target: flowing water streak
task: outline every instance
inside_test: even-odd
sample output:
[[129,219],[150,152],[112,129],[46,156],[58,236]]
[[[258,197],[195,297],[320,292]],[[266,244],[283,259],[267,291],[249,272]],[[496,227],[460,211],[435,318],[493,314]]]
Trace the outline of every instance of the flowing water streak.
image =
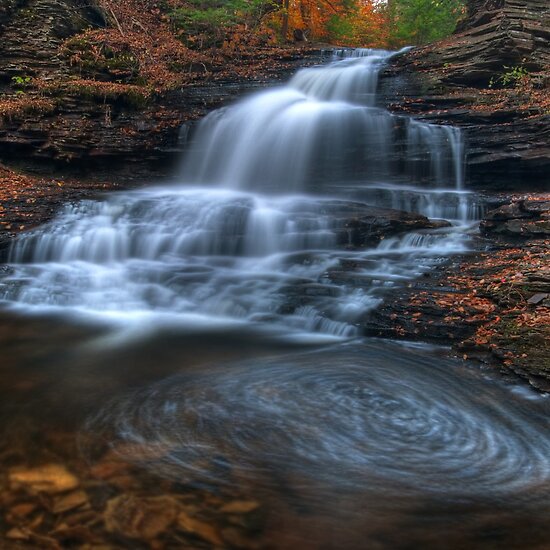
[[[53,309],[127,320],[166,315],[193,324],[199,315],[206,319],[253,323],[346,336],[354,335],[361,316],[380,303],[384,293],[423,273],[447,255],[465,249],[464,225],[477,215],[470,194],[462,190],[463,168],[462,142],[459,130],[395,116],[374,105],[378,73],[393,53],[376,50],[361,50],[350,53],[337,52],[333,64],[301,70],[286,86],[255,95],[231,107],[214,112],[198,125],[181,174],[186,185],[113,195],[102,201],[87,201],[67,206],[58,218],[45,227],[23,235],[15,242],[10,255],[11,270],[1,283],[0,292],[6,303],[32,311]],[[401,208],[453,222],[449,228],[386,239],[377,249],[351,247],[349,221],[366,215],[367,204]]]

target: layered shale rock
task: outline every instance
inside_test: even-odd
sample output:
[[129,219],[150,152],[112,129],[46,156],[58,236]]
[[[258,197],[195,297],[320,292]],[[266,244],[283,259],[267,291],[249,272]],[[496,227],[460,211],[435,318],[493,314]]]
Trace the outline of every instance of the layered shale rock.
[[[5,0],[0,7],[0,160],[26,169],[39,167],[94,175],[118,173],[132,178],[166,174],[172,172],[172,164],[181,154],[182,125],[189,123],[247,92],[284,77],[302,63],[305,55],[320,59],[319,52],[313,49],[284,52],[269,62],[259,59],[251,59],[259,65],[266,65],[266,70],[254,80],[237,76],[223,80],[204,78],[204,66],[194,66],[184,70],[197,75],[192,84],[160,92],[148,84],[125,85],[113,75],[101,74],[97,81],[91,80],[93,69],[85,73],[64,48],[67,38],[80,39],[82,30],[102,28],[110,23],[113,16],[105,12],[95,0]],[[90,44],[83,42],[83,49],[91,48]]]
[[482,233],[488,236],[501,237],[508,239],[538,239],[550,237],[550,200],[537,200],[523,199],[506,204],[488,212],[482,221],[480,226]]
[[59,56],[59,49],[64,39],[86,28],[104,25],[105,22],[100,10],[91,3],[84,0],[8,0],[0,9],[0,83],[9,84],[13,76],[32,77],[47,73],[53,78],[59,78],[59,73],[63,73],[66,68]]
[[440,43],[413,50],[395,59],[382,76],[381,88],[387,102],[394,111],[411,113],[428,121],[462,126],[467,135],[469,176],[472,185],[487,188],[508,186],[511,190],[529,186],[547,187],[550,170],[550,112],[547,102],[550,91],[550,5],[544,0],[470,0],[469,16],[459,33]]

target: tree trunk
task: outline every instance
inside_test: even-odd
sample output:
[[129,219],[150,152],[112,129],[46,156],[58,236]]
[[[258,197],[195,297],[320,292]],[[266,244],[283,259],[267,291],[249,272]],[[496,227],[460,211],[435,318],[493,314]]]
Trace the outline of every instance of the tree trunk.
[[283,9],[283,17],[281,33],[282,40],[285,42],[287,41],[288,32],[289,14],[289,6],[290,0],[284,0]]

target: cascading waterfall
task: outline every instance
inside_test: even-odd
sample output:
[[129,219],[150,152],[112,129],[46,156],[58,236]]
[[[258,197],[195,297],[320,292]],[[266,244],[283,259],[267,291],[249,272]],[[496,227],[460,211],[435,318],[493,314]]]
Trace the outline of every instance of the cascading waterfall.
[[[37,311],[52,309],[127,319],[164,315],[181,322],[209,321],[258,323],[299,331],[318,331],[339,336],[354,336],[360,316],[379,304],[385,293],[426,271],[443,256],[465,249],[464,227],[477,215],[475,203],[463,188],[463,145],[460,130],[393,115],[375,105],[378,73],[393,53],[377,50],[339,50],[332,64],[300,70],[287,86],[269,90],[207,116],[194,132],[181,172],[182,185],[114,195],[103,201],[87,201],[69,206],[48,226],[26,234],[17,239],[10,254],[10,273],[1,282],[0,293],[7,304]],[[349,221],[360,216],[368,205],[401,209],[451,221],[451,227],[385,239],[377,248],[350,246]],[[347,277],[343,266],[351,261],[369,266]]]

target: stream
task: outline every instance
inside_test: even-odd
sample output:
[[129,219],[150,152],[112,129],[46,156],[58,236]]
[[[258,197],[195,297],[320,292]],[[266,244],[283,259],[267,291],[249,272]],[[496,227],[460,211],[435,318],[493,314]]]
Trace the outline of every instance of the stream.
[[[484,206],[466,187],[466,143],[460,129],[393,115],[378,105],[378,73],[396,52],[360,49],[336,51],[330,64],[300,70],[286,85],[249,96],[236,104],[211,113],[192,130],[177,185],[162,185],[70,204],[50,223],[16,238],[0,282],[0,340],[5,356],[0,412],[4,440],[0,460],[10,466],[17,462],[5,448],[20,445],[22,455],[35,453],[46,432],[62,432],[75,442],[69,460],[94,464],[106,451],[147,474],[177,485],[181,491],[201,490],[217,495],[237,493],[261,503],[267,517],[251,548],[447,548],[545,548],[550,500],[550,441],[547,437],[549,402],[541,395],[454,357],[443,347],[364,338],[361,323],[383,300],[453,255],[467,251]],[[394,210],[409,212],[416,228],[402,232],[403,214]],[[224,547],[249,547],[242,544],[224,539]],[[379,224],[386,233],[374,239]],[[119,547],[138,548],[127,540]],[[46,453],[56,455],[55,442]]]

